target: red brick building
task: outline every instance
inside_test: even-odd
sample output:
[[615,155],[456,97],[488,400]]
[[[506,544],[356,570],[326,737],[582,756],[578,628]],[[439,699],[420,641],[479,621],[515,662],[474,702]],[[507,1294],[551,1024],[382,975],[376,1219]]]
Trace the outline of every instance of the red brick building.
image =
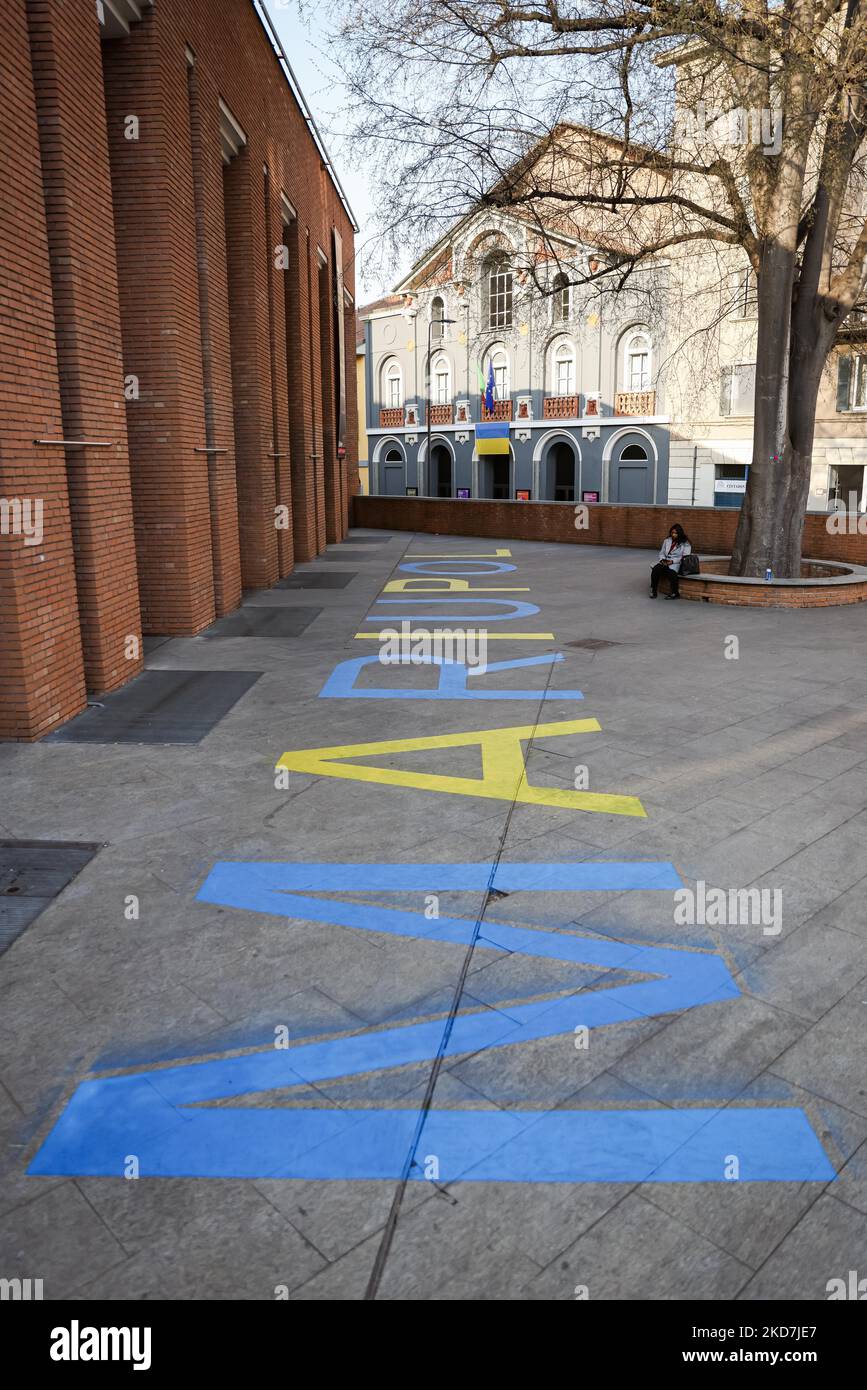
[[345,534],[350,497],[357,489],[352,216],[260,7],[249,0],[52,0],[5,0],[0,13],[0,132],[4,170],[0,238],[0,738],[36,739],[84,708],[87,694],[116,690],[141,670],[141,633],[193,635],[239,604],[242,588],[265,588]]

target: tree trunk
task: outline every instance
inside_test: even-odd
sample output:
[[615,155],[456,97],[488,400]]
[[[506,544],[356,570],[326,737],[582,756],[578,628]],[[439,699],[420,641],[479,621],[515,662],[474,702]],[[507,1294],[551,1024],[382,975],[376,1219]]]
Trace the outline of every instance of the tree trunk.
[[771,245],[763,255],[759,287],[759,311],[753,451],[750,473],[732,554],[729,574],[762,578],[768,568],[775,577],[800,577],[802,538],[809,488],[817,403],[822,374],[841,316],[828,317],[815,287],[793,284],[793,270],[787,253]]
[[796,502],[802,491],[804,460],[797,456],[790,438],[789,405],[791,383],[789,379],[794,254],[772,238],[763,245],[758,280],[758,329],[755,377],[753,452],[748,481],[733,548],[730,573],[742,576],[762,576],[769,567],[776,576],[792,576],[800,572],[801,527]]

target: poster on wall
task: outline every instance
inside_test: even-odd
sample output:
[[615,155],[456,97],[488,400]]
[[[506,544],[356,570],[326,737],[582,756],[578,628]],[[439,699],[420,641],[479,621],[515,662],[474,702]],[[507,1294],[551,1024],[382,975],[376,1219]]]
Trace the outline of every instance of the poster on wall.
[[418,488],[414,486],[407,486],[405,490],[405,495],[408,497],[418,497]]
[[599,503],[599,495],[598,491],[582,491],[582,502],[587,503]]
[[527,502],[531,500],[531,491],[528,489],[517,489],[515,493],[515,500],[522,502]]
[[469,488],[456,488],[456,498],[466,500],[470,499],[471,494]]

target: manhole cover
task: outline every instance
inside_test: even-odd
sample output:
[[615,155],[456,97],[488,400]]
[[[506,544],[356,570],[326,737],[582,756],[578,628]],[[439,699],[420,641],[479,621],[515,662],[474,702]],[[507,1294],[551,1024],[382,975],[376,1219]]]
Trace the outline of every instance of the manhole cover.
[[617,645],[621,645],[621,643],[599,638],[590,637],[565,643],[567,646],[592,650],[597,650]]
[[0,954],[7,949],[29,925],[87,864],[100,847],[93,843],[12,840],[0,842]]

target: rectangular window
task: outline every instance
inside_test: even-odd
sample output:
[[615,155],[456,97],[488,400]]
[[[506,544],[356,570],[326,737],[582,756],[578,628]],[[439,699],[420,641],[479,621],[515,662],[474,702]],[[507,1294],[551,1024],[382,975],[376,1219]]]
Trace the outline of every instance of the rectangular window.
[[401,404],[400,394],[400,378],[395,376],[388,379],[388,408],[399,408]]
[[852,368],[853,394],[852,392],[852,409],[867,409],[867,356],[863,355],[853,357]]
[[447,372],[436,373],[435,382],[435,403],[442,405],[449,404],[449,377]]
[[734,272],[732,279],[732,295],[731,316],[736,318],[745,319],[755,318],[758,312],[757,303],[757,285],[755,273],[751,267]]
[[488,286],[488,327],[493,328],[506,328],[512,326],[512,271],[505,267],[494,267],[489,273]]
[[494,393],[496,398],[503,401],[508,395],[507,366],[499,366],[494,368]]
[[741,507],[746,489],[748,473],[748,466],[739,464],[717,464],[715,468],[714,505],[718,507]]
[[742,363],[723,368],[721,379],[720,412],[721,416],[746,416],[753,413],[755,388],[755,363]]
[[557,361],[557,396],[568,396],[573,394],[573,364],[571,359],[566,359]]
[[633,351],[629,357],[629,376],[628,391],[637,392],[648,390],[650,385],[650,376],[649,353],[641,351]]

